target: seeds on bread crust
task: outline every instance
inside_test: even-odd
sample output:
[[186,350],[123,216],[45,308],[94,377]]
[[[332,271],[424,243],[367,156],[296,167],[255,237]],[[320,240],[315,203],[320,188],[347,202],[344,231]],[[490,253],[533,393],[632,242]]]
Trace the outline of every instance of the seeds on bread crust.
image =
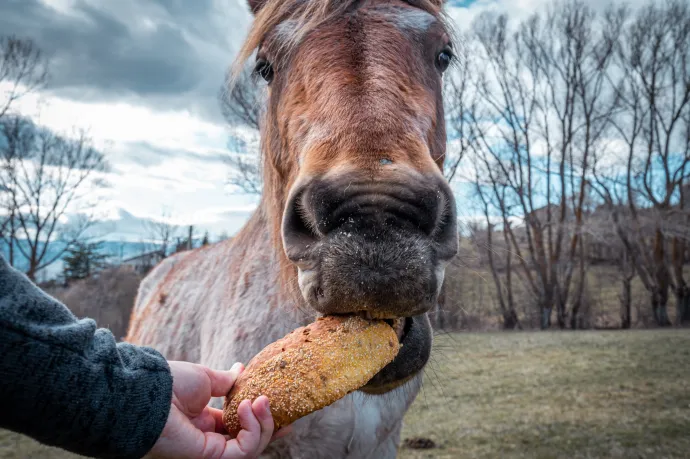
[[396,331],[383,320],[368,320],[358,316],[322,316],[311,324],[294,330],[283,338],[267,346],[250,361],[225,399],[223,421],[229,433],[234,436],[241,430],[237,410],[240,402],[245,399],[254,400],[263,394],[268,397],[276,429],[331,404],[363,386],[377,373],[395,358],[400,348]]

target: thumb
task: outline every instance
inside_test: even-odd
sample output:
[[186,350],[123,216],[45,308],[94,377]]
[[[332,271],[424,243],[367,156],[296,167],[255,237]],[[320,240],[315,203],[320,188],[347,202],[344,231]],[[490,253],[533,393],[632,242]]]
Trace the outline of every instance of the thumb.
[[205,367],[206,373],[211,383],[211,396],[215,397],[226,396],[234,384],[236,380],[244,369],[244,367],[242,363],[237,362],[232,366],[230,370],[224,371],[215,370]]

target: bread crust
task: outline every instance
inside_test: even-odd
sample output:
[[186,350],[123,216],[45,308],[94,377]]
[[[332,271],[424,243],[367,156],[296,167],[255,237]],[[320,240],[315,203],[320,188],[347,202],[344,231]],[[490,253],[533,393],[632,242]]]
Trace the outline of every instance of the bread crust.
[[372,377],[395,358],[401,346],[394,329],[383,320],[370,320],[357,316],[325,316],[306,326],[298,328],[279,340],[267,346],[250,361],[226,397],[224,404],[223,422],[230,435],[236,436],[241,429],[237,412],[240,402],[245,399],[254,400],[263,394],[268,397],[275,426],[275,430],[315,411],[323,408],[365,385]]

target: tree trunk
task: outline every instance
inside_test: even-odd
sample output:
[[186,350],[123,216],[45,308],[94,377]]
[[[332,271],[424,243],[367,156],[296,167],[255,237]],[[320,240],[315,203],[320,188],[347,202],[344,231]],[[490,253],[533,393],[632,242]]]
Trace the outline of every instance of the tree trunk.
[[[517,313],[515,309],[515,304],[512,286],[513,285],[512,278],[512,250],[506,250],[506,282],[507,310],[503,312],[504,322],[504,329],[510,329],[521,328]],[[508,234],[509,227],[506,225],[504,228],[504,241],[507,247],[510,247],[510,240]]]
[[193,248],[193,225],[190,225],[188,231],[188,245],[187,249],[190,250],[194,249]]
[[621,304],[621,309],[620,313],[621,317],[621,329],[629,329],[631,326],[631,280],[624,278],[622,282],[622,288],[620,300]]
[[667,306],[668,299],[668,295],[661,290],[657,286],[652,293],[652,307],[655,321],[658,326],[663,327],[670,326],[671,323],[668,317]]
[[573,330],[580,328],[578,321],[582,304],[587,280],[586,273],[587,275],[586,264],[586,253],[584,240],[580,239],[579,246],[579,258],[578,262],[579,276],[579,283],[578,281],[576,296],[574,300],[571,315],[570,325]]
[[675,290],[676,302],[676,309],[677,313],[676,317],[676,321],[678,325],[683,325],[690,324],[690,289],[685,284]]
[[566,304],[563,301],[559,300],[557,304],[557,322],[560,329],[562,330],[566,328],[567,316]]
[[15,251],[15,247],[16,239],[15,234],[16,230],[15,225],[15,210],[14,208],[11,210],[9,223],[10,227],[9,240],[9,264],[14,267]]
[[578,329],[578,320],[579,312],[581,304],[581,299],[577,299],[574,303],[573,305],[571,314],[570,319],[570,327],[573,331],[574,330]]
[[519,323],[517,314],[514,309],[510,309],[503,312],[503,329],[508,330],[512,330],[517,328]]
[[690,294],[686,292],[684,305],[683,312],[681,316],[681,325],[690,325]]
[[14,267],[14,248],[15,240],[13,236],[10,236],[9,247],[9,259],[8,261],[10,265]]
[[[686,247],[685,240],[677,237],[672,238],[672,272],[675,278],[674,286],[673,290],[676,298],[676,325],[683,325],[686,307],[687,307],[689,290],[684,278],[684,274],[683,270],[685,263],[685,257]],[[681,209],[683,200],[682,191],[681,189]]]
[[29,265],[27,270],[26,275],[32,282],[36,282],[37,269],[39,265],[39,262],[37,258],[38,245],[30,247],[31,253],[30,251],[30,256],[28,260]]
[[670,282],[669,273],[666,266],[665,253],[664,236],[658,227],[655,234],[654,249],[654,261],[656,285],[652,294],[652,304],[654,316],[658,326],[665,327],[671,325],[668,315],[667,309],[668,297],[668,293]]
[[544,305],[542,305],[541,310],[541,329],[544,330],[549,329],[551,325],[551,319],[552,307]]

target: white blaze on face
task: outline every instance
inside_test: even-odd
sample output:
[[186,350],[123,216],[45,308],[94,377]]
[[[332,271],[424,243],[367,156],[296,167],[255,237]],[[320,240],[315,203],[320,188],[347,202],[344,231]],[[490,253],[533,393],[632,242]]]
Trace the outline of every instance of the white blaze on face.
[[393,13],[387,13],[386,15],[392,23],[402,31],[423,32],[427,31],[436,19],[434,16],[427,12],[419,9],[405,8]]
[[301,123],[304,127],[300,131],[296,133],[297,141],[299,145],[298,165],[301,167],[308,152],[318,148],[318,146],[332,138],[337,130],[334,128],[329,126],[325,123],[311,121],[306,119]]
[[277,25],[275,30],[276,38],[279,42],[287,42],[293,37],[297,30],[299,25],[297,21],[293,19],[289,19],[284,21]]

